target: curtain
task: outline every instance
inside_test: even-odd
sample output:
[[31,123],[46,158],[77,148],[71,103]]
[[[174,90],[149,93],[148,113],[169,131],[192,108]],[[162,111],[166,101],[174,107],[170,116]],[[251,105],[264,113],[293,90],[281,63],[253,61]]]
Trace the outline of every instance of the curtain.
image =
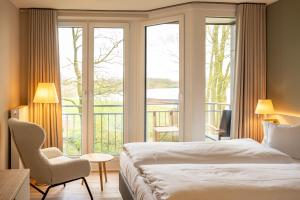
[[241,4],[237,6],[237,47],[235,75],[233,111],[232,129],[233,137],[236,138],[251,138],[261,142],[263,137],[261,117],[255,114],[255,110],[258,100],[266,98],[266,5],[262,4]]
[[45,9],[26,9],[22,15],[26,21],[27,26],[25,30],[28,41],[26,45],[26,51],[22,53],[26,56],[27,62],[27,79],[28,85],[27,92],[29,111],[29,120],[42,126],[46,133],[46,139],[43,147],[50,147],[54,146],[62,149],[62,126],[61,103],[57,104],[34,104],[33,100],[37,86],[39,82],[51,82],[55,83],[58,96],[61,100],[60,83],[59,62],[58,49],[57,26],[57,16],[55,10]]

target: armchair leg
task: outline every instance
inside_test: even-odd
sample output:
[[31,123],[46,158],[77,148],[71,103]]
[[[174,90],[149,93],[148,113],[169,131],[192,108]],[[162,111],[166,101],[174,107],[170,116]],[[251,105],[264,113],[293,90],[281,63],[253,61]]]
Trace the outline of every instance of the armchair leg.
[[31,182],[30,185],[31,186],[36,190],[42,194],[43,194],[45,193],[33,184]]
[[46,197],[49,191],[52,187],[57,187],[55,186],[62,185],[62,183],[65,187],[66,183],[67,183],[78,180],[78,179],[82,179],[86,186],[90,197],[91,199],[92,200],[93,200],[93,197],[89,187],[87,183],[85,178],[83,177],[81,178],[79,178],[71,180],[56,184],[51,185],[47,188],[45,192],[44,192],[36,186],[34,184],[30,183],[30,187],[31,186],[35,189],[42,194],[43,194],[42,200],[44,200]]
[[42,200],[44,200],[46,197],[51,187],[52,189],[53,185],[51,185],[47,188],[45,192],[44,192],[33,184],[31,183],[29,184],[35,189],[42,194],[43,194]]
[[93,197],[89,187],[85,178],[83,176],[82,179],[85,184],[89,194],[90,195],[90,199],[93,200]]
[[50,188],[54,187],[52,185],[48,187],[43,195],[42,200],[44,200],[46,197],[50,189]]

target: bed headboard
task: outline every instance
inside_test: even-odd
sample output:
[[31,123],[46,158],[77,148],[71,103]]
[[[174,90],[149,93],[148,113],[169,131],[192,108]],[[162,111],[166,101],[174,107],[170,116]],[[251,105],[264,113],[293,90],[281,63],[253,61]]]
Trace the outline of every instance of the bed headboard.
[[298,125],[300,125],[300,115],[296,115],[282,114],[273,114],[275,115],[271,115],[270,118],[278,119],[279,123],[282,124]]

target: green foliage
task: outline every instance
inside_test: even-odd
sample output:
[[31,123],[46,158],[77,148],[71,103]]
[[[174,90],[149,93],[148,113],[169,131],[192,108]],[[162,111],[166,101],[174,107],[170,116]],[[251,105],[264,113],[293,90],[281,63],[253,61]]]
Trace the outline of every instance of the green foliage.
[[98,79],[94,81],[94,95],[97,96],[104,96],[112,94],[122,94],[123,92],[123,81],[119,79]]
[[[230,58],[230,41],[231,25],[207,25],[207,41],[211,44],[212,48],[210,54],[210,58],[206,63],[210,66],[205,70],[208,70],[209,75],[206,81],[206,102],[222,103],[226,103],[227,96],[226,91],[229,86],[230,82],[230,69],[231,63],[227,61],[226,63],[226,58]],[[206,120],[208,124],[216,127],[219,125],[220,117],[220,112],[213,112],[208,115]],[[213,110],[220,111],[225,108],[223,105],[215,104],[213,105],[207,105],[205,110]]]
[[177,81],[173,81],[168,79],[160,79],[151,78],[147,79],[147,87],[148,89],[165,88],[177,88],[179,87],[179,83]]
[[216,25],[206,27],[210,38],[212,46],[212,50],[210,55],[209,66],[209,74],[207,82],[206,93],[206,102],[226,102],[226,90],[229,84],[230,78],[230,62],[226,66],[224,61],[226,56],[226,49],[230,43],[230,25],[224,25],[222,26]]
[[[104,102],[96,101],[95,104],[110,105],[121,105],[117,106],[99,107],[95,106],[94,111],[94,152],[100,152],[114,154],[118,154],[122,150],[123,140],[123,107],[121,106],[122,102]],[[82,121],[81,113],[78,113],[78,109],[73,106],[71,107],[64,107],[63,110],[64,127],[63,134],[64,148],[64,152],[68,155],[72,155],[76,156],[81,154],[81,145]],[[178,126],[178,110],[176,106],[171,106],[167,107],[162,105],[152,105],[148,106],[147,119],[147,130],[148,139],[153,140],[153,128],[154,124],[153,119],[153,112],[156,112],[157,119],[156,126],[169,126],[171,125]],[[170,135],[162,133],[161,138],[160,136],[161,141],[172,141],[172,139],[176,140],[179,138],[172,138]],[[170,111],[174,111],[173,118],[174,124],[170,124],[171,118]]]

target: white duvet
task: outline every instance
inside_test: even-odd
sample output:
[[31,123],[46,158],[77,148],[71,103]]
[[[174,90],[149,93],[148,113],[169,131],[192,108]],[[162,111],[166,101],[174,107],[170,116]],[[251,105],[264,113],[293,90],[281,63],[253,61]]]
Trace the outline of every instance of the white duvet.
[[140,166],[141,172],[151,189],[157,199],[162,200],[249,200],[300,200],[300,164],[166,164],[164,165],[146,165]]
[[266,147],[255,141],[250,139],[238,139],[236,140],[229,140],[213,142],[190,142],[168,143],[129,143],[124,145],[124,151],[132,161],[135,167],[138,168],[142,165],[157,164],[165,164],[188,163],[200,164],[202,163],[210,164],[219,163],[223,164],[230,163],[294,163],[293,159],[287,155],[277,150],[267,147]]

